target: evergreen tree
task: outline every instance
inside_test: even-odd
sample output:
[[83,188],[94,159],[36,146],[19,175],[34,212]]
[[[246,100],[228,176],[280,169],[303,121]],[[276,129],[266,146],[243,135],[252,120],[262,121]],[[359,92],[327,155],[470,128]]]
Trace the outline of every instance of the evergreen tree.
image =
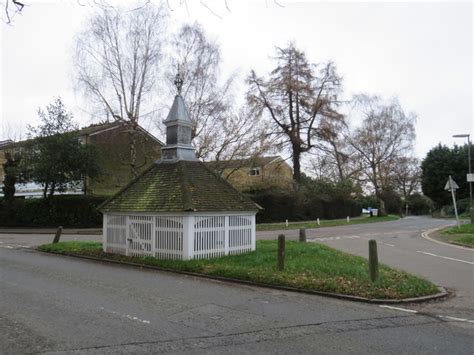
[[68,113],[60,98],[56,98],[54,102],[47,106],[46,113],[40,109],[38,113],[42,122],[38,127],[29,127],[30,138],[25,145],[22,158],[22,169],[27,179],[43,185],[43,197],[51,196],[58,191],[63,191],[74,185],[80,184],[85,176],[93,176],[97,174],[98,170],[92,148],[80,142],[76,132],[77,126],[74,122],[72,114]]
[[466,180],[466,173],[468,172],[467,151],[467,144],[463,147],[457,146],[450,148],[444,145],[439,144],[428,152],[421,165],[422,171],[422,179],[421,184],[424,195],[432,199],[438,208],[452,203],[451,194],[444,189],[450,174],[460,188],[456,192],[458,200],[469,197],[469,189]]

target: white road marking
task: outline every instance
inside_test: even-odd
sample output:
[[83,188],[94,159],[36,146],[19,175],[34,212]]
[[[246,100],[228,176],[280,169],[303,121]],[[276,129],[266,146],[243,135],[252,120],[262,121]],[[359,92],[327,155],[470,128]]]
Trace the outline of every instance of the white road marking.
[[22,245],[14,244],[12,245],[0,245],[0,248],[14,249],[17,248],[31,248],[31,246],[26,245]]
[[[417,314],[419,312],[415,310],[398,307],[391,306],[385,305],[381,305],[378,307],[383,308],[385,308],[404,312]],[[462,322],[474,323],[474,320],[469,320],[469,319],[440,315],[435,315],[436,317],[455,321]],[[424,313],[420,314],[423,315],[423,314]]]
[[381,305],[378,307],[382,308],[386,308],[401,311],[409,313],[418,313],[418,311],[404,308],[391,306],[385,305]]
[[112,314],[117,315],[120,317],[123,317],[133,321],[136,321],[145,324],[150,324],[151,322],[147,320],[141,319],[137,317],[129,315],[130,314],[121,314],[121,313],[106,309],[104,307],[100,307],[100,309],[104,311]]
[[395,245],[386,243],[383,243],[383,244],[388,246],[391,247],[395,247]]
[[337,237],[329,237],[317,238],[309,240],[310,242],[325,241],[337,240],[344,239],[358,239],[362,237],[358,236],[339,236]]
[[417,251],[417,253],[419,253],[427,255],[441,258],[453,261],[455,261],[470,264],[470,265],[474,265],[474,262],[458,259],[453,258],[444,256],[437,255],[432,253],[420,251]]
[[463,318],[459,318],[455,317],[447,316],[438,315],[438,317],[452,320],[459,321],[463,322],[474,323],[474,320],[471,320]]

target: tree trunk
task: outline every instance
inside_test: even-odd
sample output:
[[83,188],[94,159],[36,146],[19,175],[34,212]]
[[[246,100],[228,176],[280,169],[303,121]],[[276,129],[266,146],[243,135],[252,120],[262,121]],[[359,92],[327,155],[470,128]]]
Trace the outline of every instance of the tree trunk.
[[138,176],[138,171],[136,163],[136,134],[137,130],[136,129],[137,125],[136,122],[131,122],[130,125],[129,133],[130,151],[130,162],[131,172],[134,179]]
[[301,180],[301,168],[300,164],[301,152],[299,145],[293,144],[292,148],[293,152],[292,161],[293,159],[293,180],[296,187],[298,188],[300,184]]
[[382,198],[380,189],[377,185],[375,188],[375,191],[376,197],[379,203],[379,210],[378,214],[379,216],[383,216],[386,215],[385,207],[385,203],[383,199]]
[[47,197],[47,193],[49,185],[48,181],[47,183],[46,181],[43,191],[43,198],[46,198]]
[[55,191],[56,183],[53,181],[51,184],[50,192],[48,197],[52,197],[53,196]]

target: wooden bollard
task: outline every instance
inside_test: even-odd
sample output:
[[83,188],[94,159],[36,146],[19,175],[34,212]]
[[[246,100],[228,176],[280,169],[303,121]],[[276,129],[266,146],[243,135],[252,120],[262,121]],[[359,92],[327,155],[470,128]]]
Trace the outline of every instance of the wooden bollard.
[[299,231],[299,241],[302,242],[306,242],[306,229],[304,228],[300,228]]
[[281,234],[278,237],[278,246],[277,265],[277,269],[281,271],[284,270],[285,249],[285,235]]
[[55,236],[53,240],[53,243],[57,243],[59,242],[62,231],[62,226],[59,226],[56,232]]
[[378,279],[379,273],[378,258],[377,249],[377,245],[376,240],[371,239],[373,240],[369,240],[369,272],[371,281],[374,282]]

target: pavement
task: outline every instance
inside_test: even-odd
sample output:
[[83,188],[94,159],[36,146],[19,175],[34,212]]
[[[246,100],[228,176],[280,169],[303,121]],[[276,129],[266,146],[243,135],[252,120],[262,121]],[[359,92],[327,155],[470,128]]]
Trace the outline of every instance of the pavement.
[[[365,304],[277,290],[235,284],[187,276],[46,254],[33,250],[32,246],[51,241],[52,235],[0,234],[0,354],[44,353],[48,354],[65,353],[95,354],[112,353],[266,353],[440,353],[472,354],[474,347],[474,314],[472,306],[473,252],[431,242],[421,237],[421,232],[445,225],[446,221],[427,218],[406,218],[400,221],[307,230],[308,239],[360,255],[367,255],[367,239],[375,238],[379,246],[379,259],[384,263],[425,276],[455,292],[456,296],[446,301],[396,307]],[[64,235],[63,239],[100,239],[100,236]],[[258,238],[274,238],[279,232],[260,232]],[[290,237],[297,237],[297,231],[284,231]]]

